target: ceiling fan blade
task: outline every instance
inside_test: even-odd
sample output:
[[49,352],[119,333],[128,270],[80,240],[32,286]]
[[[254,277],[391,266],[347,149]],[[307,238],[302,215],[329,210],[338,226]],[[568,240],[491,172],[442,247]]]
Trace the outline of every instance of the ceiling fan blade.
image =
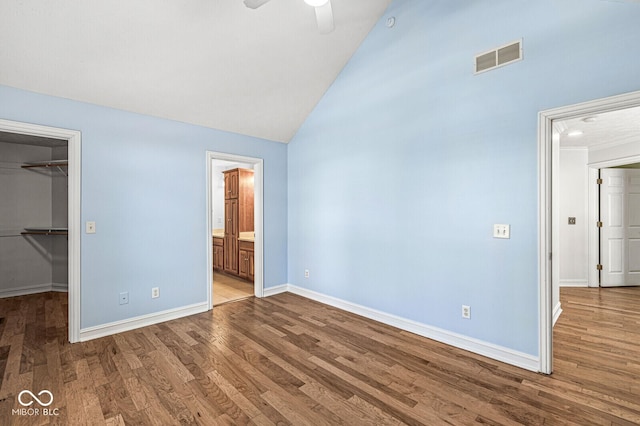
[[245,6],[252,9],[256,9],[271,0],[244,0],[244,2]]
[[325,34],[330,33],[334,28],[333,11],[332,13],[331,1],[329,0],[325,4],[321,6],[315,7],[315,10],[318,28],[320,33]]

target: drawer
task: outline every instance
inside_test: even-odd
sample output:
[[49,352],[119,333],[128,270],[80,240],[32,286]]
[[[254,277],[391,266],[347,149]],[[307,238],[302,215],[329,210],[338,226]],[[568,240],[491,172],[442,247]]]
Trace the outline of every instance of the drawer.
[[239,241],[239,250],[254,251],[254,244],[253,242],[243,241]]

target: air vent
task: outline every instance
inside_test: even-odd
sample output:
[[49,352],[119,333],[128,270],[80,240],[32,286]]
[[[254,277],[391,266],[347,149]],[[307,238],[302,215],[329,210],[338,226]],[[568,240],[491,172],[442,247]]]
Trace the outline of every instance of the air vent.
[[481,53],[475,57],[475,73],[477,74],[499,67],[503,66],[516,61],[522,60],[522,40],[518,40],[518,41],[510,43],[487,52]]

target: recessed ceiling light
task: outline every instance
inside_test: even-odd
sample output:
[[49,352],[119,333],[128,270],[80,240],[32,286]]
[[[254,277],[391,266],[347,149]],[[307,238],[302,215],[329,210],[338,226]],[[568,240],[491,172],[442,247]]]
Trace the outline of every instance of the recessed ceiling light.
[[575,131],[571,131],[566,134],[570,137],[576,137],[581,135],[584,133],[580,130],[573,130]]

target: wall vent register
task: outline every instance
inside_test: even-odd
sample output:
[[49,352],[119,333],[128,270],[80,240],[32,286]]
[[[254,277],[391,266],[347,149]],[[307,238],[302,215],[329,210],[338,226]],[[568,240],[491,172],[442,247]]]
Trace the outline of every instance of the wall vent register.
[[523,59],[522,44],[522,40],[518,40],[483,53],[479,54],[475,57],[475,72],[476,74],[491,70]]

